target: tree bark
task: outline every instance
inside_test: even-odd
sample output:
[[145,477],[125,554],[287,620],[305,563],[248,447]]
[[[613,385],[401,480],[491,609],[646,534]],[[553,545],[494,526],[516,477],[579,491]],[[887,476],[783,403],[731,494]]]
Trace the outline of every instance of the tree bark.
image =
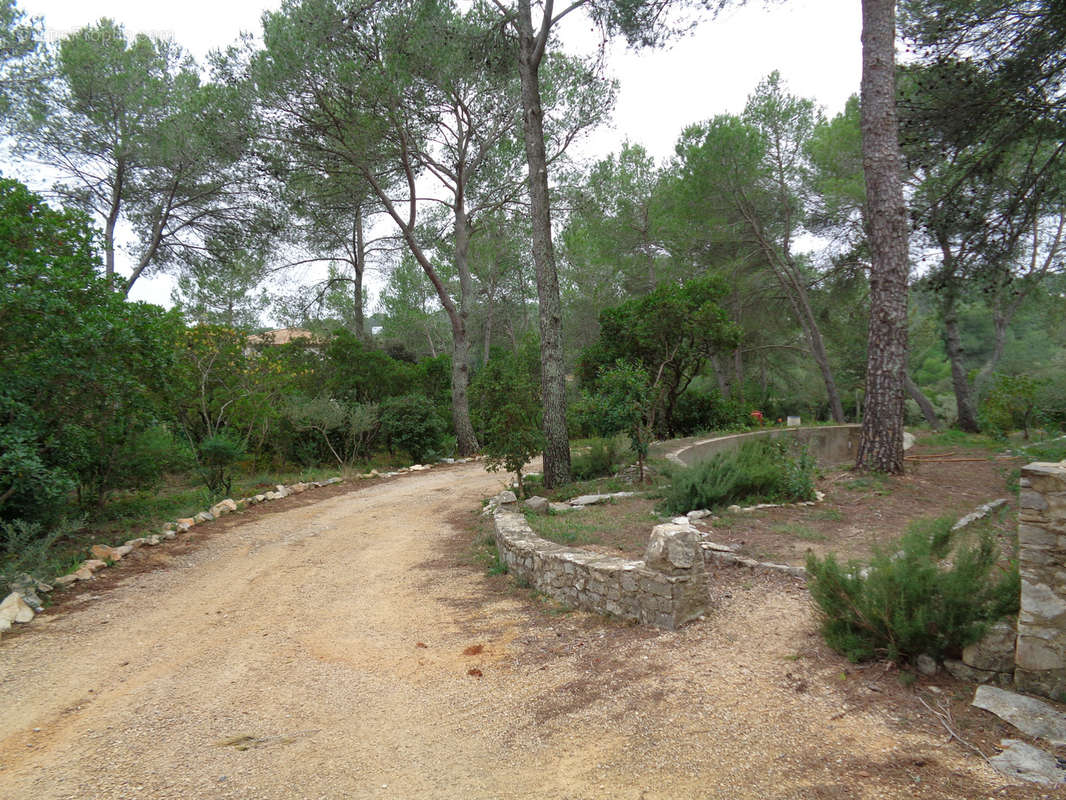
[[366,249],[363,206],[357,203],[354,210],[352,252],[352,262],[354,274],[353,285],[354,332],[359,339],[366,342],[370,339],[369,333],[366,329],[363,305],[363,285],[366,261]]
[[863,57],[861,104],[862,149],[867,192],[866,209],[867,230],[871,252],[870,289],[871,304],[869,321],[865,411],[855,468],[890,473],[903,473],[904,384],[907,350],[907,300],[908,258],[907,213],[901,186],[901,162],[895,101],[895,0],[862,0],[863,29],[862,33]]
[[[811,353],[821,373],[833,419],[837,424],[845,422],[844,411],[822,336],[811,306],[806,288],[798,278],[792,281],[794,285],[789,293],[793,298],[802,326],[806,331],[811,348]],[[789,287],[785,286],[787,292]]]
[[912,379],[909,374],[905,374],[905,387],[906,391],[919,407],[928,425],[935,430],[941,430],[941,425],[934,408],[931,403],[918,386]]
[[560,294],[552,240],[541,96],[539,82],[539,69],[551,20],[551,2],[546,5],[541,30],[534,34],[530,0],[519,0],[517,20],[523,125],[531,203],[532,245],[539,304],[539,323],[541,342],[541,389],[543,408],[543,429],[545,444],[543,463],[544,486],[550,489],[571,481],[570,455],[566,416],[566,395]]
[[957,412],[957,426],[964,431],[975,433],[979,430],[971,389],[964,362],[965,354],[959,329],[954,291],[949,288],[944,290],[948,295],[942,300],[941,307],[943,320],[945,345],[951,369],[953,390],[956,398]]
[[479,446],[470,417],[468,391],[470,377],[469,358],[469,306],[473,293],[473,286],[468,263],[470,232],[470,221],[466,213],[462,182],[461,178],[457,182],[454,210],[454,233],[456,266],[460,281],[460,293],[457,320],[453,320],[452,395],[453,424],[456,432],[458,453],[462,456],[470,456],[478,452]]
[[[398,226],[410,252],[430,281],[449,319],[452,331],[453,346],[452,373],[452,415],[457,437],[457,449],[463,456],[475,454],[479,448],[470,418],[468,394],[469,374],[469,342],[464,310],[456,303],[417,239],[415,225],[417,208],[413,174],[408,168],[409,191],[407,219],[402,216],[389,195],[370,171],[364,171],[363,175],[389,215]],[[461,201],[457,196],[456,219],[463,218],[462,230],[468,234],[466,214]],[[432,354],[437,356],[431,334],[426,332]],[[467,270],[467,291],[460,290],[462,295],[469,295],[469,274]],[[465,258],[468,237],[462,246]],[[457,224],[457,252],[460,247]],[[461,296],[461,304],[465,305],[465,299]]]
[[[821,332],[811,304],[804,279],[791,253],[790,236],[786,236],[782,244],[775,243],[767,234],[753,206],[743,202],[742,211],[781,289],[788,298],[808,339],[812,356],[821,374],[826,391],[831,414],[835,422],[842,424],[845,420],[843,408]],[[781,205],[787,208],[787,199],[782,199]]]
[[115,264],[115,230],[120,212],[126,171],[126,163],[124,159],[119,159],[116,165],[115,181],[112,189],[110,206],[106,217],[104,235],[105,265],[105,278],[114,286]]

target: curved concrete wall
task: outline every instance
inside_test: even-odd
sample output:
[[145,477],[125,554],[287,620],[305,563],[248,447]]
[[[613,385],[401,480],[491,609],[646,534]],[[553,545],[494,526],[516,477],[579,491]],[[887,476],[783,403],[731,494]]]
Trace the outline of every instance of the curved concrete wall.
[[820,466],[831,466],[855,460],[861,427],[860,424],[801,428],[780,428],[716,437],[691,443],[668,454],[667,459],[686,466],[691,466],[707,459],[716,454],[733,450],[745,441],[763,438],[788,438],[805,444]]

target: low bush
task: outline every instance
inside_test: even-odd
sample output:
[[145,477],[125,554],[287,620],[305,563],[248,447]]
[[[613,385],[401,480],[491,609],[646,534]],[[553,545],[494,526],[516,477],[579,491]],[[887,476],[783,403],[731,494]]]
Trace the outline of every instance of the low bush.
[[627,464],[631,453],[623,436],[592,439],[588,450],[571,455],[571,469],[574,480],[582,481],[613,475]]
[[380,416],[381,430],[386,440],[390,453],[395,449],[405,450],[414,462],[420,463],[440,451],[443,445],[444,431],[433,404],[425,397],[413,394],[388,398],[380,404]]
[[785,443],[772,440],[756,440],[742,443],[737,449],[717,455],[692,467],[676,470],[664,500],[664,508],[668,513],[679,514],[694,509],[763,502],[794,502],[814,499],[815,461],[805,450],[793,453]]
[[244,447],[241,442],[227,434],[217,434],[206,438],[198,445],[198,457],[199,471],[204,482],[212,493],[218,495],[226,495],[230,493],[233,477],[233,467],[244,455]]
[[745,426],[750,422],[749,409],[732,400],[726,400],[716,391],[699,392],[691,389],[679,395],[671,420],[674,436],[688,436],[706,431],[727,430]]
[[915,521],[899,541],[887,549],[877,550],[867,570],[854,561],[842,567],[830,553],[823,561],[812,554],[808,556],[809,590],[820,612],[822,632],[829,646],[856,662],[880,658],[901,662],[926,654],[935,658],[959,654],[964,646],[979,640],[991,623],[1018,610],[1020,586],[1016,563],[1004,570],[997,570],[998,549],[991,533],[986,531],[973,545],[959,545],[951,529],[952,517]]
[[38,521],[13,520],[0,522],[0,594],[7,594],[7,585],[22,575],[27,574],[39,580],[48,580],[54,572],[53,563],[55,558],[52,549],[57,540],[75,530],[80,523],[64,520],[47,527]]

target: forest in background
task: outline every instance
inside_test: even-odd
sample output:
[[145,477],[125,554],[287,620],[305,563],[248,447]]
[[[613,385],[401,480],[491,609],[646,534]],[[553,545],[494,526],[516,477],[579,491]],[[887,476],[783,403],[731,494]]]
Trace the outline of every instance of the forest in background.
[[[4,180],[0,281],[0,515],[12,542],[90,518],[121,495],[184,473],[223,495],[238,472],[370,463],[375,458],[423,459],[482,451],[503,465],[551,447],[541,417],[559,390],[572,438],[629,433],[638,457],[651,439],[740,427],[797,415],[808,421],[858,421],[865,403],[870,260],[859,97],[830,119],[775,72],[754,87],[742,113],[718,115],[679,131],[674,157],[658,164],[635,142],[590,167],[568,160],[570,144],[609,117],[615,88],[601,64],[559,52],[552,29],[570,7],[528,28],[529,7],[401,0],[364,5],[300,0],[264,16],[261,42],[243,41],[197,65],[176,43],[129,34],[107,19],[52,44],[9,0],[3,6],[2,116],[18,157],[45,165],[59,177],[44,198]],[[1062,271],[1064,21],[1052,2],[913,0],[900,7],[901,30],[915,57],[897,71],[902,172],[911,225],[907,422],[1000,433],[1066,425],[1066,279]],[[662,5],[615,2],[583,8],[603,30],[649,46],[674,33]],[[178,276],[172,311],[125,299],[131,285],[156,270]],[[327,265],[326,279],[283,296],[269,293],[270,277],[311,261]],[[267,318],[312,334],[280,345],[261,335]],[[371,269],[386,275],[377,307],[367,309],[366,278]],[[129,278],[115,270],[124,230],[131,234]],[[540,159],[542,183],[529,180],[530,159]]]

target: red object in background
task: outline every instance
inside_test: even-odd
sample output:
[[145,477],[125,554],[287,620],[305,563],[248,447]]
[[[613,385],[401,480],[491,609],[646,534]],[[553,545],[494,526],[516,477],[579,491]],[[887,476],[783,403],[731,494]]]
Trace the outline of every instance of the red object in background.
[[764,416],[761,411],[753,410],[750,415],[753,421],[754,422],[761,425],[764,421]]

